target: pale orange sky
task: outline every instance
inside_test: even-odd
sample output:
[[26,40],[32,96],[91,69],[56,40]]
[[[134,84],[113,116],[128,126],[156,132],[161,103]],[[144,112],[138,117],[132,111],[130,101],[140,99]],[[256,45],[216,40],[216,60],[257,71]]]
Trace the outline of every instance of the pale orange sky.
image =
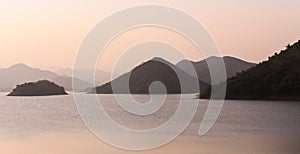
[[[265,59],[276,51],[280,51],[286,45],[300,39],[300,12],[299,8],[300,4],[300,0],[291,0],[287,1],[281,0],[220,0],[216,1],[206,0],[191,0],[187,1],[181,0],[126,0],[107,0],[103,1],[93,0],[88,1],[78,0],[54,0],[50,1],[42,0],[29,0],[25,1],[13,0],[8,1],[0,0],[0,67],[6,67],[16,63],[24,63],[32,66],[41,67],[72,67],[74,58],[82,40],[93,26],[107,16],[121,9],[144,4],[159,4],[174,7],[187,13],[194,17],[205,26],[215,39],[223,55],[229,55],[253,62],[258,62]],[[152,39],[158,39],[173,43],[167,40],[167,35],[174,36],[169,32],[159,33],[166,35],[161,36],[157,35],[151,36],[146,36],[154,31],[158,32],[161,30],[157,30],[150,29],[150,33],[144,30],[143,34],[136,31],[129,32],[120,37],[130,36],[135,38],[119,47],[108,51],[107,55],[111,55],[118,54],[117,49],[128,47],[134,43],[132,40],[141,41],[136,38],[143,40]],[[99,62],[101,69],[108,71],[112,68],[112,63],[108,63],[109,58],[102,57],[103,61]],[[188,57],[193,60],[200,60],[201,56],[193,53],[191,48],[187,47]],[[177,41],[183,39],[178,36]],[[175,46],[182,46],[176,43]]]

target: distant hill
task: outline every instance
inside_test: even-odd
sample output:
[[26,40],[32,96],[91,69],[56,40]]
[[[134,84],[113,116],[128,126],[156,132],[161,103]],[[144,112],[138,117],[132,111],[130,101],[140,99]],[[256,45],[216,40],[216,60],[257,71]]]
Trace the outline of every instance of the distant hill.
[[32,81],[36,81],[42,79],[49,79],[53,78],[57,76],[58,75],[54,73],[49,71],[41,70],[36,68],[32,68],[24,64],[15,64],[17,65],[13,65],[7,68],[0,69],[0,90],[3,91],[10,91],[16,86],[14,85],[20,84],[26,82]]
[[[95,91],[91,91],[90,93],[113,93],[112,89],[112,85],[115,85],[114,93],[129,93],[126,89],[128,82],[129,86],[130,93],[134,94],[149,94],[149,87],[154,81],[158,81],[162,82],[165,86],[168,94],[191,93],[195,93],[199,91],[198,86],[193,83],[198,82],[200,83],[201,88],[204,88],[208,86],[208,84],[202,81],[198,81],[198,79],[194,77],[183,71],[174,65],[160,58],[155,58],[143,63],[135,68],[129,72],[122,75],[114,80],[103,85],[95,88]],[[157,94],[164,93],[159,89],[155,89],[155,87],[151,93]],[[182,86],[183,90],[181,90],[180,81],[178,75],[183,82],[181,83],[185,86]]]
[[[210,64],[214,65],[214,61],[215,62],[219,61],[222,57],[218,57],[212,56],[213,57],[208,57],[207,59],[196,62],[191,61],[187,60],[183,60],[176,64],[176,66],[180,68],[190,74],[193,75],[193,70],[190,66],[192,65],[194,68],[199,79],[207,83],[211,83],[211,79],[209,69],[207,64],[207,60]],[[235,75],[237,74],[235,73],[241,72],[244,70],[246,70],[256,65],[255,63],[252,63],[244,61],[243,60],[228,56],[223,57],[223,58],[226,70],[227,77],[231,77]]]
[[[67,90],[71,90],[72,88],[72,78],[70,77],[61,77],[57,74],[50,71],[38,69],[39,68],[33,68],[24,64],[17,64],[9,67],[0,69],[0,91],[6,91],[4,92],[10,91],[16,86],[14,85],[21,84],[27,82],[31,82],[39,80],[44,80],[44,79],[57,82],[64,86]],[[82,86],[82,90],[83,90],[88,87],[91,86],[90,84],[85,82],[78,79],[76,79],[76,82],[80,83],[80,85],[82,85],[86,84],[86,86]]]
[[77,88],[75,89],[78,89],[80,91],[84,91],[85,89],[93,86],[93,84],[88,83],[77,78],[73,78],[68,76],[57,76],[57,77],[50,79],[52,81],[60,85],[63,85],[67,91],[71,91],[73,90],[72,79],[74,79],[74,83],[76,83]]
[[49,80],[39,80],[41,81],[25,83],[20,85],[17,85],[15,89],[10,93],[9,92],[8,96],[39,96],[56,95],[65,95],[67,94],[64,89],[64,87],[59,86],[53,82],[47,81]]
[[[260,63],[256,66],[240,73],[233,77],[227,80],[227,86],[226,99],[251,99],[274,100],[300,100],[300,40],[293,45],[288,45],[286,49],[281,51],[280,54],[276,53],[272,56],[266,61]],[[201,92],[200,98],[210,98],[210,88],[209,88]]]
[[[96,84],[103,84],[111,80],[111,74],[103,71],[101,70],[96,69],[95,72],[95,79]],[[84,81],[88,83],[92,83],[94,82],[93,79],[89,78],[89,76],[87,74],[91,71],[87,70],[79,70],[78,76],[75,77],[78,79]],[[55,73],[61,76],[72,76],[73,70],[69,68],[63,68],[55,71]]]

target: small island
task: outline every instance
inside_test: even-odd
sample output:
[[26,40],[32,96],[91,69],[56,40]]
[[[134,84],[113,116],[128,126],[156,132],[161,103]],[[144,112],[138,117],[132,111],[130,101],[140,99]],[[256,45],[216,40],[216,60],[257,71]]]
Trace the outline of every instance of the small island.
[[54,83],[47,80],[39,80],[41,81],[25,83],[20,85],[17,85],[15,89],[6,96],[40,96],[57,95],[67,95],[67,93],[65,91],[64,87],[62,87]]

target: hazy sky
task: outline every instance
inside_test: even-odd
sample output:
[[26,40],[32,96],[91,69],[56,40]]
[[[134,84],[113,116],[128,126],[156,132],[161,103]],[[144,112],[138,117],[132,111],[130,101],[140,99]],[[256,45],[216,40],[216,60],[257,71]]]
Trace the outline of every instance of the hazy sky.
[[[32,66],[43,67],[51,67],[55,66],[64,67],[72,67],[74,58],[82,40],[93,26],[107,16],[121,9],[144,4],[160,4],[177,8],[193,16],[208,29],[215,39],[223,55],[231,55],[248,61],[257,62],[265,59],[276,51],[280,51],[286,45],[300,39],[300,0],[294,0],[217,0],[134,0],[91,0],[87,1],[81,0],[28,0],[24,1],[20,0],[0,0],[0,67],[5,67],[17,63],[25,63]],[[172,43],[176,46],[186,47],[188,57],[193,60],[201,60],[201,55],[194,54],[181,38],[170,32],[157,29],[146,29],[134,30],[129,32],[120,37],[118,45],[118,40],[112,43],[111,49],[107,51],[106,56],[100,57],[99,67],[104,70],[109,71],[112,67],[113,57],[117,57],[119,50],[127,48],[137,41],[152,39],[156,39]],[[167,38],[175,38],[169,36],[177,36],[176,41]],[[150,34],[161,34],[159,35],[148,35]]]

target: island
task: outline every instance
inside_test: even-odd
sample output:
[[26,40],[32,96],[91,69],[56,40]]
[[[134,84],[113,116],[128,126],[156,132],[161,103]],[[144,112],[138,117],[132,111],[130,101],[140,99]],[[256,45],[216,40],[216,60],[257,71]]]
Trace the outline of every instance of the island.
[[58,95],[67,95],[67,93],[65,91],[64,87],[62,87],[54,83],[47,80],[40,80],[36,82],[32,82],[21,84],[22,85],[17,85],[15,89],[6,96],[39,96]]

